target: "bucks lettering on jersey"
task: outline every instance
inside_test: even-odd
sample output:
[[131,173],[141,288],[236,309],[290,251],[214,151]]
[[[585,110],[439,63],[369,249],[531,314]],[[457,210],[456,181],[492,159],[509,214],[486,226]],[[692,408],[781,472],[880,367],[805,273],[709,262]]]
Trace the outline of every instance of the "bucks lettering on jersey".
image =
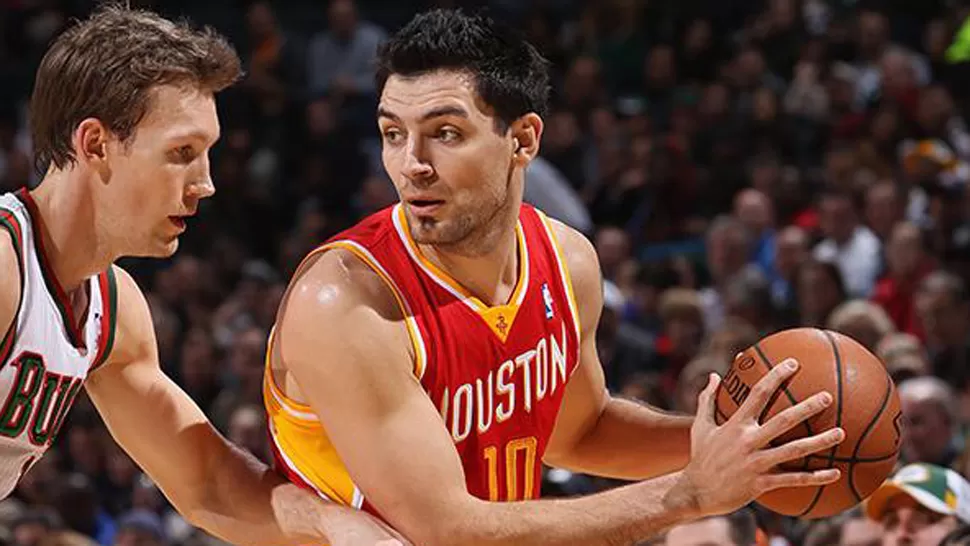
[[86,281],[89,305],[81,323],[77,321],[63,289],[53,275],[39,234],[41,223],[35,203],[25,190],[12,194],[0,195],[0,226],[8,231],[15,246],[21,282],[21,294],[16,317],[0,341],[0,499],[9,495],[21,477],[52,443],[89,372],[105,360],[113,342],[116,305],[115,274],[110,269]]

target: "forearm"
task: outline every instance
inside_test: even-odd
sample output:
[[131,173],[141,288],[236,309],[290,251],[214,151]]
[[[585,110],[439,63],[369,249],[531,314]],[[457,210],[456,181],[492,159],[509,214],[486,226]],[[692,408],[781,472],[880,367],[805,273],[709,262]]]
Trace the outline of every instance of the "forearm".
[[553,465],[584,473],[613,478],[629,480],[641,480],[679,470],[687,464],[690,451],[690,428],[693,421],[693,416],[671,414],[636,402],[619,398],[610,398],[597,421],[560,461],[548,461]]
[[193,524],[230,543],[242,546],[296,546],[310,544],[326,544],[328,524],[332,519],[330,512],[346,509],[341,507],[324,503],[310,493],[287,482],[254,457],[227,442],[225,451],[210,464],[209,484],[204,497],[196,501],[187,515]]
[[589,496],[565,500],[550,500],[503,503],[477,502],[474,509],[456,515],[432,542],[434,546],[445,544],[464,544],[480,546],[506,546],[528,544],[532,546],[615,546],[635,544],[661,533],[669,527],[700,516],[688,486],[679,472],[666,476]]

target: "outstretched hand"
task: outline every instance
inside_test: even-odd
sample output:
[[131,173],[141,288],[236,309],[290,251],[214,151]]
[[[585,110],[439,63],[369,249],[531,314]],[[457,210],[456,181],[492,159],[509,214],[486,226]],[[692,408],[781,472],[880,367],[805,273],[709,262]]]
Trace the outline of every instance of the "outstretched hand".
[[816,393],[797,404],[780,412],[764,423],[759,422],[773,394],[797,371],[798,363],[791,358],[774,367],[755,385],[747,399],[723,425],[715,423],[715,400],[720,378],[713,373],[707,387],[699,394],[698,413],[691,430],[691,459],[683,472],[697,507],[703,515],[725,514],[737,510],[765,493],[779,488],[823,486],[837,481],[841,475],[838,469],[792,472],[780,470],[779,465],[802,458],[810,454],[829,449],[843,441],[845,434],[841,428],[833,428],[815,435],[772,447],[771,442],[808,419],[818,414],[832,403],[832,394],[825,392]]

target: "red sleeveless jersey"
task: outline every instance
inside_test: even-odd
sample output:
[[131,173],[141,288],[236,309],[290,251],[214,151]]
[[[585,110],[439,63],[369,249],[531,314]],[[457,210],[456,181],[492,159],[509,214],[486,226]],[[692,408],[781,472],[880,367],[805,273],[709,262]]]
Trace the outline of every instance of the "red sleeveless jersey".
[[375,270],[395,293],[404,312],[416,359],[414,372],[439,412],[460,456],[470,493],[484,500],[509,501],[539,498],[542,460],[559,411],[566,384],[579,361],[579,322],[569,274],[546,215],[528,205],[522,205],[517,228],[519,272],[516,286],[506,305],[488,307],[425,258],[410,236],[403,209],[400,204],[377,213],[330,240],[324,247],[350,250]]

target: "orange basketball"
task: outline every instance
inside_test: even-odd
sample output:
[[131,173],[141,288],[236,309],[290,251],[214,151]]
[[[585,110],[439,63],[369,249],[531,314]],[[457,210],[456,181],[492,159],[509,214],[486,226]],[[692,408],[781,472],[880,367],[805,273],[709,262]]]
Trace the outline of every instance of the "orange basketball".
[[782,470],[805,471],[833,468],[841,469],[840,481],[822,487],[777,489],[757,498],[759,504],[777,513],[809,519],[831,516],[854,506],[866,499],[884,480],[894,468],[899,448],[901,410],[896,389],[880,360],[856,341],[839,333],[811,328],[799,328],[779,332],[765,338],[738,355],[720,385],[716,400],[716,420],[720,424],[727,420],[745,400],[751,389],[769,369],[788,358],[796,358],[800,364],[799,371],[774,394],[762,418],[762,422],[818,392],[827,391],[833,396],[833,403],[822,412],[777,439],[773,446],[840,426],[845,430],[845,440],[834,448],[784,465]]

